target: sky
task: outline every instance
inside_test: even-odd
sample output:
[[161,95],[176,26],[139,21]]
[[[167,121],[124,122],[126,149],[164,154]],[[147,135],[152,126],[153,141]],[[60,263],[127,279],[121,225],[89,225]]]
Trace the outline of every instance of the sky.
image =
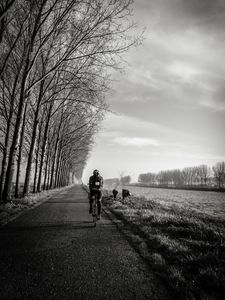
[[225,117],[225,0],[135,0],[133,19],[139,23],[139,30],[145,26],[144,40],[142,45],[129,51],[124,58],[127,62],[124,72],[114,74],[116,79],[112,85],[112,92],[105,98],[114,113],[107,113],[100,132],[96,135],[94,148],[90,154],[83,176],[83,182],[87,182],[94,169],[98,168],[103,178],[118,177],[122,174],[131,176],[133,182],[137,181],[139,173],[144,173],[207,164],[211,166],[220,161],[225,161],[225,143],[224,139]]

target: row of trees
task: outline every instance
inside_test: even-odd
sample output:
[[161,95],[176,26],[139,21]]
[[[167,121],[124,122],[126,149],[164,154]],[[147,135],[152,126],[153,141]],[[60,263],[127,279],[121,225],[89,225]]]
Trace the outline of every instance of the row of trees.
[[110,79],[108,71],[109,67],[116,68],[119,56],[139,40],[128,36],[128,31],[133,27],[129,22],[131,0],[10,0],[1,0],[0,9],[0,147],[1,155],[0,198],[6,201],[10,199],[12,195],[13,181],[16,176],[15,196],[17,197],[22,163],[25,161],[26,167],[23,195],[29,193],[32,178],[33,192],[45,189],[63,186],[69,183],[71,176],[81,177],[84,166],[93,141],[93,137],[107,108],[104,97],[109,85]]
[[165,171],[161,171],[157,173],[152,173],[140,174],[138,178],[138,182],[147,184],[152,185],[157,185],[174,186],[178,187],[185,186],[202,185],[200,186],[212,185],[216,185],[220,188],[224,186],[225,182],[225,162],[219,162],[211,168],[206,165],[202,165],[194,167],[188,167],[181,170],[179,169],[169,170]]
[[127,175],[125,177],[122,173],[120,176],[120,178],[113,178],[105,179],[104,182],[104,186],[110,188],[117,188],[118,186],[122,186],[122,187],[126,185],[130,184],[131,180],[131,176]]

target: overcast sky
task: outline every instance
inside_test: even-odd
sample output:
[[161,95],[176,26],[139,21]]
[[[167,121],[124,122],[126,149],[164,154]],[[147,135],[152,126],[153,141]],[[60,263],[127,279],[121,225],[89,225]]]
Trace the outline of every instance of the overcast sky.
[[113,93],[106,98],[115,114],[108,114],[103,123],[101,132],[96,137],[95,146],[87,163],[83,178],[86,183],[94,168],[99,169],[104,178],[118,177],[121,172],[132,177],[133,181],[137,180],[138,174],[143,173],[199,165],[205,163],[209,165],[225,160],[225,144],[224,140],[225,118],[225,0],[135,0],[134,7],[134,19],[138,21],[140,25],[146,27],[144,44],[140,47],[133,49],[126,54],[127,66],[124,74],[115,74],[118,81],[113,84]]

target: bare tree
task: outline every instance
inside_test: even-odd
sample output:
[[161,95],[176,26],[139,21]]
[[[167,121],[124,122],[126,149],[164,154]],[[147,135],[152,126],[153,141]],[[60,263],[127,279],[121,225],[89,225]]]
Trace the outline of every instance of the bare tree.
[[[0,26],[2,43],[0,65],[0,113],[2,117],[4,143],[2,143],[3,155],[0,185],[1,196],[7,201],[11,198],[11,192],[12,182],[18,150],[18,144],[22,134],[25,107],[29,107],[34,112],[26,118],[30,126],[24,136],[26,143],[21,144],[18,159],[18,184],[20,163],[23,146],[28,150],[24,194],[29,192],[30,179],[33,164],[35,160],[34,190],[40,191],[43,178],[43,170],[45,170],[44,179],[45,185],[67,184],[71,173],[76,174],[74,165],[84,166],[90,147],[83,142],[85,138],[91,146],[94,132],[90,127],[96,128],[101,119],[100,115],[105,108],[104,95],[108,88],[109,77],[108,68],[116,68],[119,56],[132,46],[139,43],[139,39],[129,37],[127,33],[133,26],[127,21],[130,14],[131,0],[80,1],[74,0],[39,0],[28,1],[24,0],[10,1],[5,0],[0,10],[0,20],[6,21],[5,16],[7,15],[7,26]],[[65,118],[61,124],[57,124],[56,113]],[[84,146],[84,158],[80,159],[81,154],[80,149],[81,140]],[[51,139],[54,146],[54,152],[48,148]],[[75,164],[68,158],[68,154],[72,156],[76,162]],[[83,120],[78,127],[76,120]],[[41,116],[42,122],[41,126],[38,125]],[[33,155],[36,150],[36,160]],[[70,142],[66,142],[65,135]],[[55,126],[53,132],[51,126]]]
[[156,184],[156,178],[157,174],[153,173],[147,173],[145,174],[140,174],[138,178],[138,182],[143,183],[149,184],[152,185]]
[[199,176],[201,185],[206,185],[210,176],[211,172],[211,170],[208,166],[203,164],[203,165],[198,166],[197,169],[197,175]]
[[223,187],[225,179],[225,162],[219,162],[214,166],[213,165],[212,169],[214,173],[214,177],[219,188]]
[[1,0],[0,7],[0,44],[2,41],[5,28],[7,25],[7,14],[15,1],[16,0]]

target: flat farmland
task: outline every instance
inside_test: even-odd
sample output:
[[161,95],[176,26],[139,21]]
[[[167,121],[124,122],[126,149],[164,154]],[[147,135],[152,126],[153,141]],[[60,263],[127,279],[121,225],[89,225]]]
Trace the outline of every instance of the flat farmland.
[[150,200],[152,200],[168,207],[177,206],[185,209],[194,210],[199,213],[203,213],[209,215],[220,218],[225,219],[225,193],[217,192],[202,191],[184,190],[168,189],[156,188],[142,187],[128,186],[126,187],[134,196],[143,196]]
[[[129,238],[141,254],[155,271],[176,294],[175,299],[179,299],[190,300],[188,299],[211,300],[224,299],[225,291],[225,216],[225,194],[217,192],[196,191],[126,186],[125,188],[129,189],[132,195],[123,199],[119,196],[115,201],[111,194],[111,189],[103,199],[104,205],[119,218],[123,221],[121,227],[125,228],[124,232],[131,232]],[[118,187],[119,192],[122,187]]]

